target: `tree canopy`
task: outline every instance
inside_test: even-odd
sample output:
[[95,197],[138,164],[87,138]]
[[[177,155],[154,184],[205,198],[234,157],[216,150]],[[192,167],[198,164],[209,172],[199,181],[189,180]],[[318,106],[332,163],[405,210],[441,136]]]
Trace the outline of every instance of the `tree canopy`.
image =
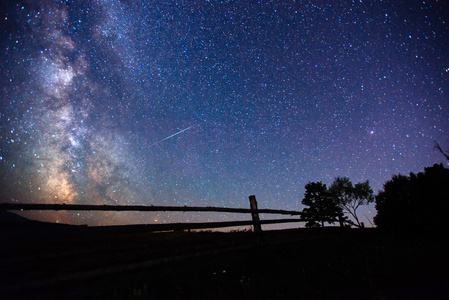
[[338,217],[342,215],[341,209],[330,195],[326,186],[326,185],[321,182],[309,182],[305,187],[306,191],[303,199],[302,204],[309,207],[302,210],[304,214],[300,217],[308,222],[304,225],[307,227],[324,227],[325,222],[333,223],[338,220]]
[[330,196],[334,198],[334,202],[337,203],[344,213],[350,214],[354,219],[356,223],[355,225],[359,227],[363,226],[358,217],[357,213],[357,209],[362,205],[366,205],[374,201],[373,191],[370,187],[368,180],[364,182],[358,183],[354,185],[352,183],[347,177],[336,177],[329,189]]
[[387,181],[384,185],[382,190],[377,194],[375,199],[377,214],[373,219],[377,227],[386,231],[417,232],[440,234],[449,234],[449,224],[446,219],[449,213],[449,169],[445,168],[442,164],[435,164],[434,166],[426,168],[417,174],[412,173],[408,176],[400,175],[394,175],[391,180]]
[[357,209],[362,205],[368,204],[374,201],[373,192],[369,185],[368,181],[353,185],[349,178],[345,177],[336,177],[329,188],[321,182],[310,182],[305,186],[306,190],[302,204],[309,207],[303,209],[304,214],[302,218],[308,220],[305,227],[317,227],[324,226],[324,222],[334,223],[339,217],[343,217],[344,213],[351,215],[355,221],[354,225],[359,227],[363,226],[357,215]]

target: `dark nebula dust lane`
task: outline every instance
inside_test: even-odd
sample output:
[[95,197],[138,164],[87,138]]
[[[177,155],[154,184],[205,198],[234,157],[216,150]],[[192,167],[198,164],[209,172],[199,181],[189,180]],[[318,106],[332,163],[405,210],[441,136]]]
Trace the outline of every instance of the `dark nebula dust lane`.
[[[442,2],[391,3],[360,1],[329,3],[302,1],[22,1],[6,1],[1,3],[0,146],[0,202],[147,205],[176,205],[248,207],[248,195],[256,194],[260,208],[300,209],[305,185],[309,180],[330,183],[335,176],[347,176],[354,182],[369,180],[375,192],[394,174],[422,171],[424,167],[445,161],[444,157],[432,148],[437,140],[444,149],[449,149],[449,8]],[[222,220],[235,219],[232,215],[210,214],[64,213],[34,212],[32,218],[78,224],[110,224]],[[375,213],[373,206],[361,213],[370,219]]]

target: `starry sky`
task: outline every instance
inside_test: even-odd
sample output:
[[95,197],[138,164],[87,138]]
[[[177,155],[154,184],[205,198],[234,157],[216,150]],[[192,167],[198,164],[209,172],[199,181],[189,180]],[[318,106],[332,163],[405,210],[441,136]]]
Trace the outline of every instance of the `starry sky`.
[[[368,180],[376,193],[393,174],[423,171],[424,167],[443,162],[445,157],[433,149],[435,139],[445,149],[449,149],[449,10],[445,1],[67,1],[2,1],[0,20],[1,40],[0,73],[0,194],[2,203],[51,203],[249,207],[248,195],[255,194],[260,208],[301,210],[305,184],[313,180],[329,184],[338,176],[348,176],[353,183]],[[214,213],[85,213],[33,212],[32,217],[43,220],[92,225],[249,219],[245,216]],[[362,208],[359,214],[366,225],[376,212],[373,205]]]

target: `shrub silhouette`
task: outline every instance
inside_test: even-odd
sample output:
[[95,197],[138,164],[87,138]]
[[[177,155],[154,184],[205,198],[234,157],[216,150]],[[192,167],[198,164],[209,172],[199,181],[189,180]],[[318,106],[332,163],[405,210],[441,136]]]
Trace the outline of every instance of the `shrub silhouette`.
[[425,168],[424,171],[417,174],[412,173],[408,176],[400,175],[394,175],[391,180],[387,181],[384,185],[383,189],[376,195],[375,199],[377,214],[374,218],[374,222],[378,228],[388,232],[413,233],[419,233],[435,235],[447,235],[449,232],[449,224],[446,219],[449,213],[449,169],[444,168],[442,164],[435,164],[434,166]]

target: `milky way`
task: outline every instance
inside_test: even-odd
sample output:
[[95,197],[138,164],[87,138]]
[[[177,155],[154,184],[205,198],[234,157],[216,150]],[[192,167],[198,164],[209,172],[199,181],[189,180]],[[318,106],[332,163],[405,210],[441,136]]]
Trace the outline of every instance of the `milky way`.
[[[449,25],[449,10],[442,2],[426,1],[405,4],[361,1],[330,3],[299,1],[166,1],[24,1],[17,4],[12,1],[2,5],[1,28],[0,192],[2,202],[222,206],[248,208],[248,195],[256,194],[260,207],[301,210],[305,184],[312,180],[330,184],[335,176],[347,176],[354,182],[368,180],[376,192],[393,174],[423,171],[424,167],[443,162],[445,158],[432,148],[437,140],[444,149],[449,149]],[[242,217],[217,214],[52,213],[35,212],[33,218],[79,224],[108,224],[222,220]],[[372,206],[361,211],[369,220],[376,213]]]

